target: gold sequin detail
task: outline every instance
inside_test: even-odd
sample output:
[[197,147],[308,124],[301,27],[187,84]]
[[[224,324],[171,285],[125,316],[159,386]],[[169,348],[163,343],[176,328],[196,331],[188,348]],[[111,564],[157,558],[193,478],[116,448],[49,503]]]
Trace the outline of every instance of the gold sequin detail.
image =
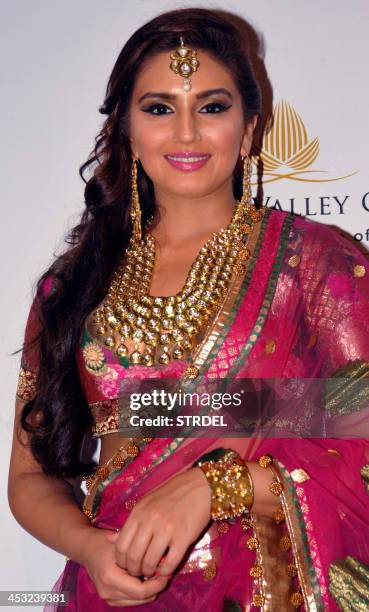
[[134,457],[138,456],[139,452],[139,450],[136,444],[132,442],[127,447],[126,451],[128,456],[133,457]]
[[298,255],[294,255],[290,257],[288,261],[288,265],[293,268],[297,267],[299,265],[300,261],[300,257]]
[[299,592],[295,592],[291,594],[290,600],[293,607],[297,608],[301,606],[304,602],[302,594]]
[[217,524],[217,529],[220,534],[223,534],[228,532],[229,530],[229,524],[225,522],[221,522]]
[[253,597],[252,602],[254,606],[259,607],[263,606],[265,597],[261,593],[257,593],[253,595]]
[[262,566],[260,565],[253,565],[250,569],[250,576],[254,578],[259,578],[262,576],[263,572]]
[[285,535],[280,538],[280,545],[281,549],[287,552],[288,551],[291,549],[291,541],[289,536],[287,535]]
[[283,491],[283,487],[281,483],[277,481],[273,481],[275,482],[272,482],[269,488],[270,492],[275,495],[277,496],[281,495],[282,491]]
[[252,537],[248,539],[246,543],[247,547],[251,550],[256,550],[258,547],[259,543],[257,539],[258,538]]
[[288,564],[286,567],[286,571],[287,575],[291,578],[295,577],[297,574],[297,567],[293,564]]
[[37,390],[37,379],[36,375],[32,372],[21,367],[19,371],[19,375],[16,394],[17,398],[25,402],[32,400],[36,394]]
[[265,352],[266,354],[270,354],[274,353],[276,348],[276,344],[274,340],[268,340],[265,347]]
[[259,458],[259,465],[264,468],[268,467],[272,462],[272,457],[269,455],[264,455]]
[[365,267],[362,265],[355,265],[354,270],[354,276],[359,278],[363,277],[366,273]]
[[310,477],[305,470],[301,468],[297,468],[291,472],[291,477],[294,482],[301,483],[305,482],[305,481],[310,479]]
[[203,570],[202,572],[204,580],[209,581],[213,580],[215,578],[217,571],[217,567],[215,561],[211,560],[208,564]]

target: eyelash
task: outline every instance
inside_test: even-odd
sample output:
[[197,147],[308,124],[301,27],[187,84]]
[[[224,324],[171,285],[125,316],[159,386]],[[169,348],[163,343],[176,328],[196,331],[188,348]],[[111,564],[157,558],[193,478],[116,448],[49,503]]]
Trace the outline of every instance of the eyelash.
[[[166,112],[154,112],[155,109],[169,109],[169,107],[164,104],[160,103],[156,103],[151,105],[142,111],[154,115],[159,115],[171,114],[172,110],[170,113]],[[201,114],[219,114],[224,112],[228,110],[232,105],[226,106],[220,103],[212,102],[214,103],[208,103],[202,108],[217,107],[221,110],[214,111],[209,113],[207,112]]]

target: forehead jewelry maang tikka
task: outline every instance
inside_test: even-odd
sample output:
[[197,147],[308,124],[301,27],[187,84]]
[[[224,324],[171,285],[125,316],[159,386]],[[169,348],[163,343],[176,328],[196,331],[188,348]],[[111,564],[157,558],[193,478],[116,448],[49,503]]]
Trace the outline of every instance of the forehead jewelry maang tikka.
[[197,51],[185,46],[182,36],[180,38],[181,46],[177,48],[174,52],[170,54],[171,64],[170,62],[170,67],[175,73],[180,75],[184,78],[183,85],[183,89],[186,91],[190,91],[192,87],[190,77],[194,72],[196,72],[200,64],[197,58]]

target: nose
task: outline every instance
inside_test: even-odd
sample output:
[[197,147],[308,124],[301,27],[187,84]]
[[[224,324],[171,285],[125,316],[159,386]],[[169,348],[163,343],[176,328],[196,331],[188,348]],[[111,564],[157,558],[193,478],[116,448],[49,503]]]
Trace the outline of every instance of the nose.
[[177,142],[188,143],[202,139],[201,138],[198,122],[196,116],[196,114],[189,109],[185,109],[185,110],[177,112],[176,117],[175,128],[174,141]]

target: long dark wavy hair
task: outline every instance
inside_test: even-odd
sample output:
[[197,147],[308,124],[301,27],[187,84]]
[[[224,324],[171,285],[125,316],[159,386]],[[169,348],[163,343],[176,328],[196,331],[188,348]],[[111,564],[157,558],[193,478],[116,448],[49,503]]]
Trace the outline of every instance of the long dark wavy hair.
[[[83,463],[81,450],[92,425],[92,416],[80,384],[75,356],[82,327],[86,317],[102,300],[106,294],[114,272],[128,244],[132,230],[129,213],[131,153],[129,138],[128,114],[133,86],[144,61],[160,52],[174,50],[178,45],[180,36],[192,47],[207,51],[229,70],[242,96],[246,121],[259,114],[261,105],[260,90],[248,57],[247,42],[232,17],[214,10],[188,8],[163,13],[137,30],[124,46],[117,59],[108,82],[105,99],[99,111],[107,117],[96,139],[94,149],[78,172],[85,183],[85,208],[78,223],[66,237],[67,247],[37,281],[39,333],[33,341],[37,343],[39,362],[36,397],[25,404],[21,416],[21,426],[30,433],[31,451],[46,474],[64,477],[77,477],[91,469],[92,463]],[[143,222],[156,211],[153,183],[140,165],[138,181]],[[237,166],[234,175],[234,194],[237,199],[241,194],[241,168]],[[54,291],[44,297],[40,286],[50,275],[54,280]],[[31,415],[39,417],[37,424],[31,424],[27,418]]]

